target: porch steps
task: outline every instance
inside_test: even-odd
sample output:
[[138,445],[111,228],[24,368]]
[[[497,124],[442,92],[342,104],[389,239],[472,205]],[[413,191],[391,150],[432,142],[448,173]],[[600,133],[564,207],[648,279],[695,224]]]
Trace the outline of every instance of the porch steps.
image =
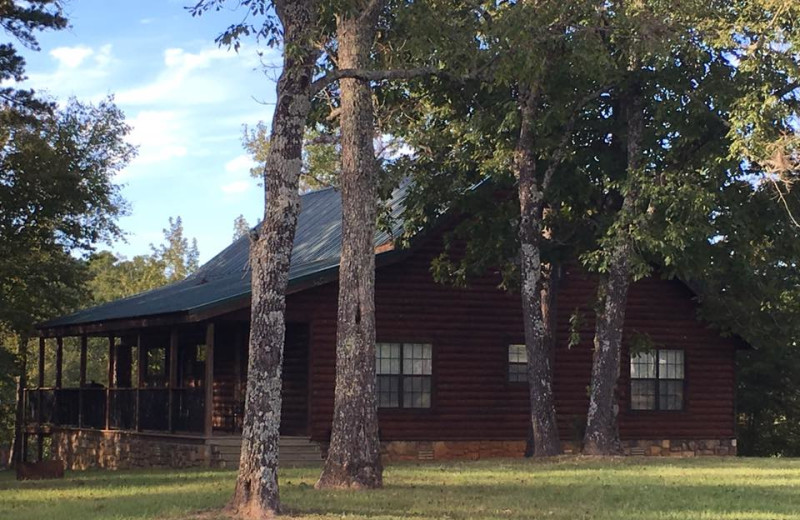
[[[281,436],[279,442],[279,464],[284,467],[315,465],[322,464],[322,456],[319,444],[311,441],[308,437],[290,436]],[[240,457],[241,441],[239,437],[209,439],[207,443],[211,452],[211,466],[222,468],[238,468]]]

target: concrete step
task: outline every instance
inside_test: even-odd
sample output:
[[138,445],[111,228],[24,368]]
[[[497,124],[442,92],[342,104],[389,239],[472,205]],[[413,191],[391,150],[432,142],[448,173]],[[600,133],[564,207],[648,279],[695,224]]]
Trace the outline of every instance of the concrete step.
[[[289,466],[312,465],[321,464],[322,460],[320,446],[306,437],[282,436],[279,441],[279,464],[285,467]],[[232,437],[209,439],[205,442],[210,446],[212,457],[212,467],[234,468],[238,466],[240,458],[241,439]]]

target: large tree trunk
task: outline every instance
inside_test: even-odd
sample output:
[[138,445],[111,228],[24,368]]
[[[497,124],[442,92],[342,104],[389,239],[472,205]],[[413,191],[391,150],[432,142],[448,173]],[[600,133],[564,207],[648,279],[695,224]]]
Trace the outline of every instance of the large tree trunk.
[[627,297],[631,276],[631,260],[634,252],[632,233],[637,211],[639,194],[638,184],[641,174],[639,170],[643,164],[641,149],[642,135],[644,127],[644,116],[639,95],[635,93],[624,102],[627,133],[627,165],[629,184],[617,221],[617,225],[609,253],[608,270],[601,278],[598,293],[599,305],[595,328],[593,363],[587,424],[584,440],[583,453],[591,455],[608,455],[620,452],[617,418],[619,406],[617,385],[620,373],[621,352]]
[[[375,272],[374,238],[377,213],[377,194],[376,163],[373,144],[374,128],[372,97],[368,82],[356,79],[342,79],[340,83],[341,99],[341,136],[342,248],[339,277],[335,402],[331,442],[322,474],[317,484],[317,488],[374,488],[382,486],[382,472],[377,418],[374,290]],[[339,16],[337,23],[339,68],[363,69],[367,67],[377,19],[376,11]]]
[[314,64],[318,56],[313,37],[316,26],[316,2],[312,0],[275,1],[276,10],[284,29],[284,67],[277,86],[277,101],[273,117],[270,148],[265,171],[265,217],[257,236],[252,239],[250,258],[252,278],[251,324],[248,375],[240,466],[235,491],[229,507],[239,515],[248,518],[266,518],[280,511],[277,475],[279,430],[281,410],[281,380],[285,327],[285,297],[299,205],[298,183],[301,170],[303,135],[311,105],[310,86]]
[[515,156],[514,166],[519,180],[519,195],[521,215],[519,230],[521,258],[521,291],[526,348],[528,359],[528,382],[529,386],[533,449],[533,455],[537,457],[553,456],[560,453],[560,446],[552,386],[552,346],[548,340],[547,327],[542,307],[542,267],[540,249],[543,227],[544,194],[537,181],[535,159],[533,149],[533,126],[536,112],[537,96],[529,92],[521,103],[521,128]]
[[18,377],[16,394],[15,427],[12,448],[9,462],[13,467],[17,467],[23,460],[24,452],[24,392],[27,385],[27,372],[28,344],[29,338],[27,334],[20,334],[18,338],[18,347],[17,356],[19,373]]

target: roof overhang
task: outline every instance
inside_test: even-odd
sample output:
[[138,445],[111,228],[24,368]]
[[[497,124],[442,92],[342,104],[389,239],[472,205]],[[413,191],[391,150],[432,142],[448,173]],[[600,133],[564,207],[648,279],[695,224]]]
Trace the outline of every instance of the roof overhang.
[[[47,326],[43,324],[36,326],[40,336],[46,338],[70,336],[103,336],[140,329],[165,327],[202,322],[216,317],[249,308],[251,298],[251,290],[230,297],[206,303],[200,306],[178,312],[138,316],[134,317],[72,324],[60,326]],[[308,274],[290,279],[287,289],[287,295],[298,293],[333,282],[338,279],[339,266],[337,264]],[[396,249],[394,243],[388,242],[376,247],[376,269],[396,263],[406,258],[414,248]]]

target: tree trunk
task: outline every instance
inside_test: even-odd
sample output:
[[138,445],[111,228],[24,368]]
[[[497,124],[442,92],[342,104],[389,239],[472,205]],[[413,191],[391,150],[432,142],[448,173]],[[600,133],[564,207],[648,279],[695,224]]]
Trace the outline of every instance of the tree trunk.
[[526,348],[528,359],[528,377],[532,431],[533,456],[538,457],[552,456],[560,453],[560,447],[552,386],[552,348],[547,336],[547,328],[542,307],[542,267],[540,251],[544,202],[544,194],[537,181],[535,159],[533,149],[533,126],[536,112],[537,96],[528,92],[521,104],[521,128],[515,156],[514,167],[519,180],[519,195],[521,215],[519,228],[521,264],[521,291]]
[[628,291],[631,275],[631,260],[634,252],[632,232],[638,206],[640,169],[643,164],[641,145],[644,126],[644,115],[639,94],[635,94],[624,101],[627,132],[627,165],[629,184],[618,218],[614,237],[610,247],[607,273],[601,279],[598,294],[599,310],[596,318],[590,398],[583,452],[590,455],[607,455],[619,453],[620,449],[617,420],[619,407],[617,386],[620,373],[621,351]]
[[18,378],[16,396],[15,419],[15,427],[12,448],[9,462],[12,467],[16,467],[23,461],[24,439],[24,391],[27,385],[27,372],[28,344],[29,338],[27,334],[20,334],[18,341],[18,349],[17,353],[19,374]]
[[[340,82],[341,108],[340,116],[342,168],[341,173],[342,213],[342,248],[339,275],[335,402],[331,442],[326,461],[316,488],[376,488],[382,486],[382,471],[377,417],[374,290],[375,272],[374,238],[377,214],[377,175],[373,144],[374,124],[371,90],[367,81],[343,78]],[[363,69],[368,66],[377,18],[377,10],[373,14],[365,12],[341,16],[337,19],[339,68]]]
[[281,410],[281,380],[285,327],[285,297],[299,206],[298,182],[301,170],[303,137],[311,102],[310,84],[318,51],[314,46],[317,8],[315,0],[275,1],[276,11],[282,23],[284,32],[284,67],[277,86],[277,101],[273,117],[270,147],[265,169],[265,217],[258,234],[252,238],[250,260],[252,282],[251,323],[247,388],[240,465],[235,491],[229,506],[240,517],[264,519],[280,512],[277,475],[279,430]]

